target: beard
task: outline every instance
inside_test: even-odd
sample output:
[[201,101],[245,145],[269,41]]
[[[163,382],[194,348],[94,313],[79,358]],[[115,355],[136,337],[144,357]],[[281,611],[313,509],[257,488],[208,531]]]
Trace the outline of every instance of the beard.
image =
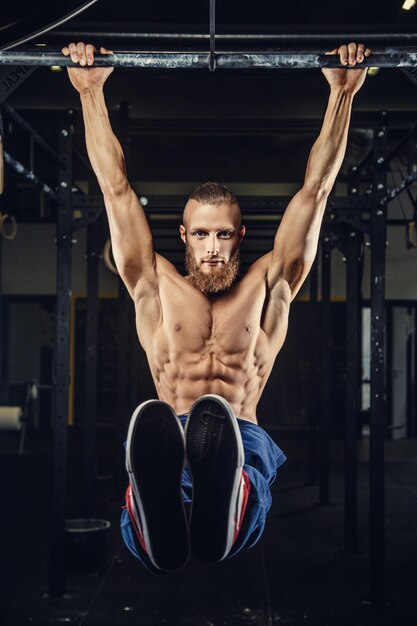
[[210,272],[206,274],[201,270],[200,265],[195,259],[192,253],[190,246],[186,244],[186,252],[185,263],[190,282],[200,291],[207,295],[220,294],[229,290],[236,280],[238,276],[240,264],[240,251],[238,247],[230,259],[219,267],[212,268]]

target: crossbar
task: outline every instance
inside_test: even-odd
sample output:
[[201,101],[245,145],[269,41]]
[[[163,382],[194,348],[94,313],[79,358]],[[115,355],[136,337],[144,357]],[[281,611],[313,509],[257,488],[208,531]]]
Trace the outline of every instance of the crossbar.
[[[375,54],[365,60],[359,65],[353,67],[340,65],[338,55],[328,55],[293,51],[271,50],[264,52],[215,52],[216,68],[227,69],[314,69],[324,67],[351,69],[359,69],[365,67],[382,67],[389,68],[412,67],[417,66],[417,49],[405,48],[390,48],[383,52]],[[210,67],[210,53],[184,51],[176,52],[147,52],[121,52],[108,55],[96,56],[94,65],[98,67],[112,66],[116,67],[150,69],[197,69]],[[25,51],[0,51],[0,65],[68,66],[73,67],[80,67],[71,61],[70,57],[65,57],[59,52]]]

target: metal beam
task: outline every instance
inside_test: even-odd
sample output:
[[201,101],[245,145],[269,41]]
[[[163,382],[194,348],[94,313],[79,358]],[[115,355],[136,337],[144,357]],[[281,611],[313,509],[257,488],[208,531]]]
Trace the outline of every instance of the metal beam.
[[311,335],[313,340],[311,344],[312,355],[310,361],[310,390],[308,408],[308,482],[311,486],[317,484],[317,475],[318,465],[317,461],[318,453],[318,446],[317,433],[319,420],[318,413],[318,408],[320,405],[320,376],[319,365],[316,358],[319,351],[320,329],[319,277],[319,260],[317,255],[309,275],[310,297],[310,307],[313,307],[312,316],[310,320],[312,331]]
[[2,106],[4,111],[23,129],[28,132],[33,139],[59,164],[64,167],[65,165],[61,160],[60,156],[57,153],[21,116],[8,102],[3,102]]
[[11,156],[8,152],[4,151],[4,159],[5,163],[11,167],[20,175],[28,181],[40,187],[43,192],[48,195],[54,200],[59,203],[61,202],[61,197],[46,184],[35,175],[32,171],[28,169],[22,164]]
[[[234,52],[219,52],[215,53],[216,68],[225,69],[315,69],[326,67],[349,69],[356,69],[366,67],[382,67],[389,68],[412,67],[417,66],[417,50],[413,48],[387,48],[385,51],[366,59],[358,66],[351,67],[341,65],[337,55],[328,55],[298,51],[270,50],[263,52],[242,51]],[[116,67],[150,69],[200,69],[209,68],[212,55],[208,52],[178,51],[131,51],[99,56],[95,58],[94,65],[98,67]],[[0,65],[22,65],[74,67],[80,67],[74,64],[69,57],[64,57],[60,52],[24,51],[16,51],[0,51]]]
[[[318,32],[296,33],[283,32],[279,33],[274,32],[268,33],[216,33],[216,41],[236,42],[240,41],[251,42],[274,41],[285,45],[294,44],[298,45],[302,42],[327,42],[362,41],[366,43],[377,42],[387,42],[391,44],[409,44],[417,41],[417,32],[389,32],[393,25],[379,25],[381,32],[371,32],[359,24],[357,33],[347,30],[336,32]],[[91,31],[82,26],[79,30],[51,31],[48,35],[71,41],[75,38],[83,40],[109,39],[113,40],[120,39],[136,41],[141,40],[200,41],[206,41],[210,39],[210,34],[201,32],[153,32],[149,30],[145,31],[97,30]],[[351,29],[351,25],[346,26]]]
[[[40,3],[37,7],[36,11],[29,11],[30,14],[18,16],[21,18],[14,22],[1,28],[0,46],[4,51],[27,42],[38,36],[40,36],[72,19],[97,2],[97,0],[88,0],[80,6],[74,8],[63,16],[61,11],[67,9],[67,3],[63,3],[65,8],[61,8],[61,3],[54,3],[49,5]],[[47,11],[47,23],[44,22]]]
[[361,290],[360,276],[361,250],[361,233],[351,228],[344,247],[347,259],[346,274],[346,301],[347,305],[346,346],[346,417],[345,440],[345,487],[344,550],[348,553],[355,553],[357,549],[357,432],[359,409],[361,329],[362,325],[360,304]]
[[215,0],[210,0],[209,7],[209,11],[210,47],[210,56],[209,67],[210,71],[215,71],[216,67],[216,51],[215,47],[216,39],[216,23],[215,19],[216,9],[216,5]]
[[[242,212],[248,212],[252,210],[257,210],[274,215],[284,212],[293,196],[237,196]],[[151,212],[156,211],[164,212],[167,215],[182,212],[188,199],[188,195],[142,195],[140,199],[149,218],[153,218]],[[328,208],[330,216],[333,211],[344,210],[362,212],[371,210],[371,198],[367,196],[341,197],[331,196],[328,201]],[[73,208],[82,210],[83,211],[89,208],[103,208],[104,203],[102,195],[82,194],[73,194]]]
[[[386,127],[382,126],[379,131],[374,132],[373,178],[373,199],[374,207],[371,213],[371,369],[370,455],[369,511],[370,521],[369,533],[370,555],[370,599],[373,604],[382,604],[385,599],[385,483],[384,445],[386,436],[386,411],[385,312],[385,267],[386,245],[386,226],[387,208],[381,201],[386,193],[386,172],[377,167],[379,157],[386,153],[387,145]],[[382,120],[387,118],[382,111]]]
[[331,320],[331,263],[332,245],[329,230],[325,228],[321,251],[321,269],[322,273],[321,290],[320,321],[320,407],[319,430],[319,505],[328,505],[330,500],[330,426],[331,352],[332,335]]
[[57,233],[57,287],[55,377],[54,412],[54,456],[53,493],[50,538],[49,577],[49,596],[54,597],[61,597],[64,592],[66,577],[65,533],[67,454],[69,389],[70,381],[70,318],[72,213],[71,204],[72,162],[71,158],[72,142],[72,132],[67,128],[62,128],[60,134],[59,149],[61,159],[67,166],[60,169],[60,180],[59,191],[61,202],[58,210]]
[[86,366],[85,389],[84,436],[84,479],[83,502],[83,513],[86,517],[93,516],[95,511],[96,448],[97,388],[97,371],[98,361],[97,357],[98,347],[99,283],[99,270],[101,239],[97,222],[91,222],[87,228],[87,295],[86,328],[86,353],[85,358]]
[[389,191],[380,201],[380,206],[385,206],[389,202],[399,195],[403,190],[407,188],[412,184],[417,181],[417,171],[410,173],[400,184]]

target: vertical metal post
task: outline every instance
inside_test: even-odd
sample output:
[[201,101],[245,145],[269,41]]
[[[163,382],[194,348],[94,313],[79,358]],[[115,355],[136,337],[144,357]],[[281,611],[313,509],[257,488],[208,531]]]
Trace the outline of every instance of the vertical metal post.
[[[3,367],[5,355],[4,348],[4,338],[3,315],[3,311],[4,303],[3,305],[2,282],[2,238],[0,235],[0,385],[3,380]],[[1,209],[1,202],[0,207]]]
[[346,300],[347,304],[346,313],[347,321],[346,332],[346,413],[345,448],[345,506],[344,535],[344,548],[346,552],[357,552],[357,420],[359,412],[360,353],[361,337],[361,325],[359,267],[360,257],[360,237],[358,232],[350,227],[346,248],[347,265],[346,272]]
[[[129,327],[130,316],[129,315],[129,308],[131,305],[130,297],[125,286],[120,279],[118,291],[118,324],[117,322],[118,333],[117,337],[118,343],[117,368],[117,403],[119,420],[118,423],[118,435],[119,443],[116,458],[117,467],[115,472],[116,476],[116,489],[120,494],[125,486],[126,481],[126,477],[124,469],[124,452],[123,443],[126,437],[126,426],[129,415],[129,376],[130,372],[129,361],[129,339],[131,335]],[[119,109],[118,130],[118,135],[127,159],[128,157],[129,113],[129,107],[127,102],[122,102]]]
[[64,591],[66,574],[65,553],[65,513],[67,442],[70,364],[70,316],[71,270],[72,215],[71,200],[72,174],[71,152],[72,148],[72,131],[66,127],[60,130],[59,143],[59,152],[66,167],[61,167],[59,177],[59,194],[61,202],[57,212],[57,306],[55,372],[54,427],[53,483],[52,516],[50,534],[49,576],[49,594],[53,597],[60,597]]
[[417,432],[417,303],[414,306],[414,334],[412,366],[412,379],[413,383],[412,386],[413,394],[411,407],[412,409],[412,415],[414,421],[412,430],[410,432],[410,436],[416,436]]
[[[4,356],[3,343],[4,345],[3,336],[3,307],[2,284],[2,238],[0,235],[0,384],[3,380],[3,362]],[[3,137],[4,133],[3,129],[2,108],[0,106],[0,214],[3,206],[4,178],[4,171],[3,148]]]
[[382,167],[387,145],[386,128],[382,127],[374,131],[373,169],[373,203],[371,215],[371,383],[370,444],[370,492],[369,496],[370,530],[370,599],[374,604],[383,602],[385,595],[385,502],[384,479],[384,446],[386,435],[385,359],[384,311],[385,295],[386,216],[386,205],[381,205],[380,201],[386,194],[386,171]]
[[[122,417],[123,425],[128,415],[128,384],[130,369],[128,365],[129,343],[129,339],[131,334],[129,326],[130,317],[129,315],[130,297],[123,283],[120,280],[119,285],[118,333],[118,403],[119,413]],[[129,104],[125,101],[121,103],[119,110],[118,129],[119,139],[123,149],[126,158],[128,158],[129,144]]]
[[412,329],[410,329],[407,342],[407,370],[408,408],[407,412],[408,416],[407,425],[407,429],[408,437],[416,437],[417,433],[417,304],[408,308],[409,318],[413,323]]
[[[309,360],[311,365],[310,374],[310,396],[308,422],[309,439],[308,448],[308,483],[313,485],[317,483],[317,429],[319,398],[318,366],[316,357]],[[319,322],[319,318],[318,311],[319,307],[318,300],[318,276],[319,272],[318,263],[318,258],[317,256],[310,273],[310,307],[314,307],[313,323],[315,326],[315,330],[311,335],[316,338],[317,343],[320,336],[320,329],[316,327]],[[316,345],[313,348],[314,353],[317,354],[320,346]]]
[[210,41],[210,54],[209,67],[210,71],[215,71],[216,67],[215,46],[215,38],[216,16],[216,4],[215,0],[209,0],[209,19]]
[[84,484],[83,505],[84,515],[93,515],[95,500],[96,452],[96,424],[97,402],[97,361],[99,301],[98,292],[100,240],[97,222],[93,222],[87,226],[87,308],[86,331],[86,377],[85,400],[84,431]]
[[319,462],[319,501],[320,505],[325,505],[329,504],[329,482],[330,460],[330,359],[331,331],[331,312],[330,308],[331,286],[331,244],[329,235],[325,233],[322,245],[322,280],[321,297],[322,295],[320,322],[320,337],[321,341],[320,352],[321,370],[320,391],[320,397]]
[[128,358],[129,330],[129,314],[130,298],[125,286],[120,279],[118,293],[117,326],[117,381],[118,441],[117,451],[115,459],[116,463],[116,467],[114,471],[115,479],[115,489],[118,496],[121,494],[126,486],[126,478],[124,458],[124,449],[123,444],[126,438],[129,413],[129,405],[128,401],[129,395],[129,373],[130,371]]

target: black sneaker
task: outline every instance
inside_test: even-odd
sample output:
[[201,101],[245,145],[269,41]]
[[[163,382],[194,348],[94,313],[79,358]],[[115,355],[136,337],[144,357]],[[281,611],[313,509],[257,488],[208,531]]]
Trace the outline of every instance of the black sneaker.
[[209,394],[201,397],[194,404],[190,412],[185,431],[186,447],[186,455],[193,481],[193,492],[190,525],[191,550],[197,557],[206,562],[217,562],[223,560],[229,553],[239,533],[250,490],[250,482],[242,468],[244,463],[244,451],[239,427],[230,405],[220,396]]
[[173,572],[181,568],[189,558],[189,532],[181,492],[181,480],[185,458],[184,439],[184,431],[174,411],[167,403],[157,400],[150,400],[139,405],[133,414],[129,426],[126,447],[126,467],[130,481],[126,499],[128,511],[142,547],[155,567],[166,572]]

